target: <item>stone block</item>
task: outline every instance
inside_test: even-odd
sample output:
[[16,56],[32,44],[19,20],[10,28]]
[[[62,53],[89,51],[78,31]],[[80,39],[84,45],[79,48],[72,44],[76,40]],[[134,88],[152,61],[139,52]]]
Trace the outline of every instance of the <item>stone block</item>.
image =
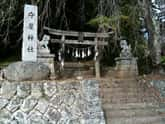
[[11,99],[10,102],[7,107],[8,110],[13,113],[14,112],[19,109],[23,102],[23,99],[19,98],[21,97],[13,96],[15,97]]
[[1,86],[0,93],[3,98],[9,99],[14,96],[16,92],[16,88],[17,84],[16,83],[12,83],[5,81],[7,82],[3,82]]
[[57,123],[61,118],[62,117],[61,112],[57,109],[53,107],[50,106],[44,116],[48,118],[49,118],[50,122],[53,122],[53,124],[57,124]]
[[40,112],[36,111],[32,111],[32,113],[31,111],[27,119],[27,124],[49,124],[48,119],[43,116]]
[[60,108],[60,105],[64,103],[64,98],[63,100],[62,94],[57,94],[55,95],[50,99],[51,105],[58,108],[59,106]]
[[77,93],[72,92],[68,91],[70,92],[65,92],[63,95],[63,103],[67,106],[73,106],[76,101],[76,95],[75,94]]
[[35,109],[44,114],[48,108],[49,104],[49,103],[46,99],[42,98],[38,101],[37,107],[36,105]]
[[91,112],[95,113],[103,111],[102,110],[101,105],[101,101],[99,100],[96,101],[86,102],[85,106],[84,104],[85,108],[86,113],[87,112]]
[[71,119],[69,123],[70,124],[82,124],[81,121],[81,119],[77,118],[79,119]]
[[26,83],[22,82],[18,85],[17,86],[17,96],[23,98],[24,98],[30,95],[31,91],[31,84],[26,82],[24,82]]
[[94,99],[94,101],[99,100],[99,82],[94,80],[93,81],[91,80],[87,81],[80,82],[82,83],[83,90],[82,88],[83,94],[83,98],[84,96],[85,100],[89,101],[93,101]]
[[8,99],[0,97],[0,109],[1,109],[7,106],[7,105],[10,101]]
[[11,113],[7,110],[5,109],[1,109],[0,112],[0,124],[9,124],[9,121],[11,117]]
[[49,67],[50,71],[52,76],[55,75],[55,68],[54,65],[55,67],[54,62],[54,58],[55,56],[51,54],[47,53],[48,54],[42,53],[37,56],[37,61],[42,63]]
[[48,96],[48,97],[52,97],[57,91],[57,87],[56,83],[52,82],[47,82],[43,84],[44,86],[43,85],[44,93],[44,94]]
[[88,89],[94,88],[95,89],[99,89],[99,81],[95,80],[84,80],[80,82],[82,83],[81,84],[83,88]]
[[30,96],[26,98],[23,103],[21,107],[21,110],[26,113],[28,113],[33,110],[36,105],[37,105],[38,101],[39,100],[31,96]]
[[41,63],[35,62],[16,62],[9,65],[9,66],[5,68],[4,74],[4,78],[8,80],[15,81],[28,81],[41,80],[45,80],[49,78],[50,73],[50,69],[45,65]]
[[12,120],[10,121],[14,123],[15,122],[17,122],[17,124],[27,124],[27,114],[23,112],[20,110],[16,111],[12,116]]
[[43,96],[43,84],[41,83],[35,83],[31,84],[32,89],[31,87],[31,95],[36,98],[38,99],[39,98]]

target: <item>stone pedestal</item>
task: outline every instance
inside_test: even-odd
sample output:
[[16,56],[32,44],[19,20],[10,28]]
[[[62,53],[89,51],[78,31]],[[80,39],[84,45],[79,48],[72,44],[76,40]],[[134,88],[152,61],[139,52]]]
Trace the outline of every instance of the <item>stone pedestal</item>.
[[125,78],[129,77],[133,77],[137,75],[138,74],[137,63],[137,58],[131,57],[119,57],[115,59],[116,61],[116,67],[115,69],[117,73],[116,76],[119,77],[124,77],[122,78],[126,77]]
[[50,38],[50,36],[48,35],[44,35],[42,40],[38,42],[38,50],[37,61],[42,63],[46,65],[50,68],[51,73],[50,78],[54,78],[55,74],[54,63],[54,59],[55,55],[51,54],[48,46]]
[[56,57],[52,54],[46,53],[48,54],[45,53],[41,54],[41,53],[37,55],[37,61],[42,63],[46,65],[50,68],[51,72],[51,77],[55,75],[54,62],[54,57]]

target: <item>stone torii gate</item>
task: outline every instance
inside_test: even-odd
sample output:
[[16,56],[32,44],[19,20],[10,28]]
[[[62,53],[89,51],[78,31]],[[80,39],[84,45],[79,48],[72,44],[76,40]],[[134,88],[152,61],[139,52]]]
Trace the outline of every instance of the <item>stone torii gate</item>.
[[[101,50],[103,46],[107,46],[108,44],[108,40],[110,35],[114,33],[113,32],[103,33],[98,33],[84,32],[68,31],[58,30],[47,27],[44,27],[44,30],[48,32],[48,34],[53,36],[56,38],[50,38],[50,42],[53,43],[57,43],[61,44],[62,48],[62,52],[64,53],[65,51],[65,47],[67,44],[74,45],[85,45],[94,46],[95,52],[95,70],[96,78],[100,78],[100,64],[101,54],[99,53],[103,52]],[[74,36],[77,39],[73,39]]]

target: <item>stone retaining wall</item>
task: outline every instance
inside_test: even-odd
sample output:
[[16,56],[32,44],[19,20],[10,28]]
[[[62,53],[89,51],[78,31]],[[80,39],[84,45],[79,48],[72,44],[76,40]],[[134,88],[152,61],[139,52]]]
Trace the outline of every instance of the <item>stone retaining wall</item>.
[[150,84],[152,87],[151,88],[154,93],[155,93],[155,97],[156,95],[159,99],[158,98],[159,104],[160,109],[157,111],[163,115],[164,113],[165,115],[165,80],[152,80],[151,82],[150,80]]
[[82,81],[64,81],[62,82],[50,81],[16,82],[0,81],[0,124],[105,124],[103,112],[101,106],[101,102],[99,96],[99,82],[95,80],[86,80]]
[[160,97],[164,97],[165,99],[165,80],[152,80],[150,83],[151,85],[159,91],[160,95]]

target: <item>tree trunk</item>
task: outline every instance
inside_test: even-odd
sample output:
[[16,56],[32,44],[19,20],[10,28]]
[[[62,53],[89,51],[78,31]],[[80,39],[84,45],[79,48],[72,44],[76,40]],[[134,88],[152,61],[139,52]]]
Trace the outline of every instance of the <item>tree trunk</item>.
[[160,50],[159,35],[159,23],[155,21],[152,17],[152,4],[150,0],[145,0],[143,1],[144,15],[145,21],[149,35],[149,37],[148,44],[151,55],[153,62],[153,63],[158,64],[160,63]]
[[155,55],[155,62],[156,64],[160,64],[161,53],[160,40],[160,25],[158,21],[154,20],[153,19],[155,30],[154,37],[154,41]]

